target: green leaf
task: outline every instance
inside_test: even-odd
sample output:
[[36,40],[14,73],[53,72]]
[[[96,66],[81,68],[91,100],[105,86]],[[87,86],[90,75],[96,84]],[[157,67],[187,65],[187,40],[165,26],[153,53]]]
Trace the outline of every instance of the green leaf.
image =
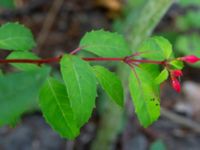
[[39,100],[40,107],[44,116],[46,120],[55,131],[56,131],[62,136],[66,138],[72,139],[76,137],[79,133],[79,129],[77,127],[75,118],[73,112],[72,108],[71,108],[69,99],[64,84],[59,81],[49,77],[41,90],[40,95],[40,102]]
[[72,107],[72,109],[76,117],[77,123],[78,121],[78,126],[81,126],[87,122],[90,117],[92,113],[92,111],[95,105],[96,89],[96,81],[95,76],[92,69],[87,62],[76,56],[66,55],[64,55],[60,62],[61,66],[61,72],[67,91],[69,98],[70,103]]
[[145,52],[141,54],[141,56],[148,59],[159,60],[165,60],[173,57],[172,48],[172,46],[168,40],[164,38],[159,36],[155,36],[155,37],[150,38],[146,40],[141,44],[139,48],[139,52]]
[[159,65],[151,64],[140,64],[140,67],[148,73],[151,77],[151,78],[155,80],[155,79],[160,73],[160,66]]
[[135,68],[138,78],[131,72],[129,79],[129,87],[132,99],[135,109],[135,111],[140,122],[140,123],[143,127],[147,127],[157,120],[159,118],[160,114],[159,89],[159,85],[155,84],[154,80],[155,78],[147,71],[141,66],[136,68]]
[[157,140],[151,144],[150,149],[151,150],[166,150],[167,149],[163,141],[159,139],[160,140]]
[[169,74],[168,70],[166,68],[162,70],[160,74],[159,74],[155,80],[155,83],[160,84],[166,80],[167,80],[167,79],[169,75]]
[[96,77],[98,80],[100,84],[105,91],[110,97],[111,99],[119,105],[122,106],[124,105],[124,97],[122,84],[120,80],[116,75],[105,68],[100,66],[95,66],[93,67]]
[[6,24],[1,26],[0,29],[0,49],[11,50],[15,50],[26,51],[32,49],[36,45],[32,34],[30,30],[24,26],[17,23],[8,23]]
[[184,66],[183,62],[179,60],[173,60],[168,63],[171,65],[172,69],[175,69],[182,70]]
[[[27,52],[15,51],[11,53],[7,58],[8,59],[35,59],[35,60],[40,58],[33,53],[29,52]],[[12,63],[10,64],[20,70],[25,71],[34,70],[40,68],[38,65],[34,64],[17,63],[16,63]]]
[[86,33],[80,42],[80,47],[81,47],[85,50],[95,54],[102,57],[121,57],[126,56],[131,54],[131,52],[129,48],[127,43],[123,37],[123,36],[117,33],[112,33],[107,31],[101,30],[96,30],[98,31],[93,31]]
[[0,7],[2,7],[12,9],[15,7],[14,0],[0,0]]
[[15,123],[16,118],[19,118],[19,116],[31,108],[35,104],[38,97],[40,87],[41,87],[44,81],[48,75],[50,70],[49,68],[44,68],[36,70],[27,72],[14,73],[3,76],[0,76],[0,126],[9,124],[13,124],[14,121]]

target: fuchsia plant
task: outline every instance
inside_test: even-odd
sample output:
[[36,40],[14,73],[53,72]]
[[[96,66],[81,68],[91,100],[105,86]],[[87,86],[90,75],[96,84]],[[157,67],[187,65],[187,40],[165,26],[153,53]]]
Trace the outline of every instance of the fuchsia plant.
[[[0,64],[11,64],[16,70],[16,72],[0,75],[0,104],[0,125],[10,125],[16,122],[22,114],[28,110],[34,103],[38,103],[45,119],[49,125],[63,137],[72,139],[78,136],[81,128],[89,119],[95,106],[95,102],[97,94],[97,85],[100,85],[111,100],[121,107],[125,104],[124,97],[123,86],[120,79],[115,73],[108,70],[102,65],[97,65],[91,62],[98,62],[103,61],[112,62],[116,62],[116,64],[129,65],[130,74],[128,79],[129,89],[136,114],[140,123],[143,127],[147,127],[157,120],[160,115],[160,84],[167,80],[170,74],[172,87],[177,92],[181,92],[181,87],[179,79],[183,74],[181,70],[183,69],[183,62],[190,63],[197,63],[200,59],[196,56],[192,55],[176,58],[174,59],[172,47],[168,40],[161,37],[153,37],[146,40],[139,46],[137,51],[133,52],[130,50],[126,41],[120,34],[108,32],[103,30],[92,31],[85,34],[81,40],[79,46],[69,54],[63,54],[55,57],[43,59],[29,51],[36,45],[30,31],[25,27],[19,24],[13,23],[4,24],[0,29],[0,49],[11,51],[5,59],[0,59]],[[50,72],[50,63],[59,63],[62,80],[53,77]],[[82,52],[88,52],[95,57],[88,57]],[[11,114],[8,110],[12,110]],[[82,53],[79,56],[78,52]]]
[[[181,90],[181,86],[178,78],[182,76],[183,74],[181,70],[172,70],[171,73],[171,81],[172,87],[173,87],[175,91],[179,93]],[[176,59],[179,60],[184,61],[184,62],[193,64],[194,63],[198,63],[196,62],[200,61],[200,58],[196,57],[198,56],[193,55],[190,55],[186,56],[178,58]]]
[[172,76],[177,77],[179,77],[183,75],[182,71],[180,70],[173,70],[171,71],[172,75]]
[[185,56],[178,59],[188,63],[195,63],[199,61],[200,59],[200,58],[196,57],[198,56],[192,55],[187,55],[189,56]]
[[[82,58],[83,60],[88,61],[121,61],[128,65],[133,69],[133,66],[138,66],[137,63],[146,63],[163,65],[165,68],[168,64],[168,62],[166,61],[158,61],[150,60],[134,59],[135,54],[132,55],[120,58],[105,58],[101,57],[95,58]],[[61,56],[50,58],[37,60],[25,59],[14,59],[0,60],[0,63],[4,64],[9,63],[30,63],[39,65],[47,63],[53,63],[57,62],[58,63],[62,59],[62,56]],[[169,70],[171,73],[171,83],[174,90],[179,93],[181,90],[181,86],[178,78],[182,76],[183,74],[181,70]],[[200,61],[200,58],[196,57],[198,56],[191,55],[190,55],[182,57],[176,59],[179,60],[183,61],[187,63],[195,63],[199,61]],[[78,48],[74,50],[69,54],[75,54],[83,48],[78,47]],[[138,57],[141,54],[137,53],[136,53]],[[133,73],[135,73],[134,70]]]
[[181,87],[180,83],[178,79],[174,77],[171,77],[171,83],[174,90],[179,93],[181,91]]
[[181,86],[179,81],[180,80],[176,79],[183,75],[182,71],[180,70],[172,70],[171,73],[171,81],[172,87],[173,87],[175,91],[180,92],[181,90]]

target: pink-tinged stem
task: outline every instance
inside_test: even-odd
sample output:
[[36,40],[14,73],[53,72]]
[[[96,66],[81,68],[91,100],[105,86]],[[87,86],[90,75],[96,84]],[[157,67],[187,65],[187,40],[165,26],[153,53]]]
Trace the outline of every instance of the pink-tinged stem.
[[[63,56],[58,56],[60,57],[56,57],[44,59],[37,59],[39,60],[31,59],[5,59],[7,60],[0,59],[0,64],[13,63],[28,63],[37,64],[52,63],[59,62],[62,57]],[[88,61],[124,61],[124,58],[108,58],[98,57],[96,58],[82,58],[83,60]],[[134,62],[143,63],[158,64],[162,65],[166,63],[165,61],[161,61],[147,60],[133,59],[131,59],[127,62],[132,63],[136,63]]]
[[95,58],[83,58],[83,60],[88,61],[122,61],[125,59],[123,58],[104,58],[99,57]]
[[[59,62],[62,57],[63,56],[61,56],[57,57],[44,59],[37,59],[39,60],[31,59],[8,59],[4,60],[0,59],[0,64],[15,63],[28,63],[37,64],[52,63]],[[88,61],[123,61],[123,58],[82,58],[83,60]]]
[[77,48],[71,52],[69,53],[73,55],[80,51],[80,50],[83,48],[79,47]]
[[[127,64],[136,63],[146,63],[157,64],[164,65],[167,63],[164,61],[146,60],[136,59],[131,59],[131,57],[136,56],[141,53],[139,53],[132,54],[134,55],[118,58],[113,57],[115,58],[107,57],[109,58],[104,57],[90,58],[82,58],[83,60],[88,61],[121,61]],[[38,64],[53,63],[57,63],[61,60],[62,56],[57,56],[57,57],[42,59],[4,59],[0,59],[0,64],[15,63],[27,63]],[[79,47],[78,47],[69,54],[73,55],[76,54],[78,52],[83,48]]]
[[50,63],[59,62],[61,58],[62,57],[53,57],[55,58],[40,59],[37,60],[33,59],[8,59],[4,60],[0,59],[0,64],[15,63],[23,63],[38,64]]

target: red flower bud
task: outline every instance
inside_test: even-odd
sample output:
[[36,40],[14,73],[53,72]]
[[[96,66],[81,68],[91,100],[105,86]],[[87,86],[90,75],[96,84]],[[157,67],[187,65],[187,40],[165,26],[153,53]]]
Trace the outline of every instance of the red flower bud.
[[173,70],[171,71],[172,75],[172,76],[177,77],[179,77],[183,75],[182,71],[180,70]]
[[200,61],[200,58],[196,57],[198,56],[192,55],[187,55],[189,56],[181,57],[181,59],[179,59],[188,63],[195,63],[199,61]]
[[179,93],[181,90],[180,82],[178,81],[179,80],[173,77],[170,79],[172,79],[171,83],[174,90]]

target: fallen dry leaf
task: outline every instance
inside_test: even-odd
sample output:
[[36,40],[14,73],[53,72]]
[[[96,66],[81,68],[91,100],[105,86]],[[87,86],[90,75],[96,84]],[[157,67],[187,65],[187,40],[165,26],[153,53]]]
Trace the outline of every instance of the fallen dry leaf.
[[122,7],[122,1],[120,0],[96,0],[95,3],[96,6],[104,8],[108,10],[108,13],[107,14],[109,18],[114,18],[118,17],[121,13]]

